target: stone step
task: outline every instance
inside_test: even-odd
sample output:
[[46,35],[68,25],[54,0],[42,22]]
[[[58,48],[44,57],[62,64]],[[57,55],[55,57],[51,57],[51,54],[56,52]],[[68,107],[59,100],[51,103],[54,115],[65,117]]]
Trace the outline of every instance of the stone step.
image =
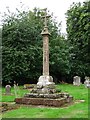
[[48,98],[52,99],[61,98],[68,98],[69,96],[69,94],[67,93],[62,93],[50,94],[44,94],[32,93],[27,93],[27,95],[26,93],[24,97],[27,97],[30,98],[28,97],[33,98]]
[[60,107],[65,104],[67,103],[71,103],[73,101],[73,97],[71,96],[68,98],[63,98],[57,99],[53,99],[45,98],[47,99],[43,98],[16,98],[15,101],[17,104],[21,104],[32,105],[40,105],[49,106]]

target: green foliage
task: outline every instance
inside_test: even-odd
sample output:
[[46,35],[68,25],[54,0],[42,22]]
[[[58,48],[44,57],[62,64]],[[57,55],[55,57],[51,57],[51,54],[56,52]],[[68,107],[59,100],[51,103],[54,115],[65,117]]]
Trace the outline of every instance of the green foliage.
[[[17,14],[12,14],[11,12],[9,17],[9,15],[5,15],[5,17],[3,21],[3,28],[2,32],[3,40],[3,49],[2,56],[3,54],[2,65],[3,81],[9,81],[13,82],[14,80],[20,83],[36,83],[38,79],[38,78],[42,73],[42,49],[42,37],[40,33],[43,28],[43,21],[40,16],[44,14],[43,10],[41,10],[36,8],[32,11],[28,11],[28,12],[23,11],[23,12],[18,11]],[[58,29],[59,26],[57,24],[53,19],[50,19],[48,22],[49,30],[51,34],[50,39],[50,68],[51,74],[57,78],[57,75],[59,76],[61,73],[61,76],[65,76],[64,75],[69,73],[69,68],[68,52],[67,45],[64,37],[62,36],[61,35],[59,30]]]
[[90,69],[90,1],[88,1],[81,4],[79,3],[75,4],[75,2],[67,12],[67,26],[68,40],[70,43],[71,49],[70,47],[71,61],[70,59],[71,67],[71,74],[73,75],[86,76],[84,75],[89,76],[90,76],[90,71],[89,73]]
[[53,68],[49,70],[52,72],[50,73],[53,73],[57,76],[64,76],[68,75],[70,71],[69,60],[70,59],[69,56],[69,47],[68,49],[69,45],[68,47],[68,41],[66,40],[65,39],[63,36],[59,36],[55,39],[52,39],[54,40],[50,42],[50,68]]
[[18,95],[18,97],[22,97],[27,93],[30,91],[27,89],[23,89],[23,86],[18,86],[19,89],[16,91],[17,95],[16,97],[15,94],[15,90],[13,86],[11,89],[11,95],[6,95],[6,93],[5,95],[6,91],[4,87],[2,87],[2,99],[1,97],[0,102],[14,102],[15,99]]
[[[42,14],[43,16],[44,14],[43,10],[35,8],[33,11],[27,11],[29,12],[22,11],[21,13],[18,9],[17,14],[12,13],[8,13],[11,15],[5,15],[3,20],[2,39],[3,50],[2,51],[3,58],[2,61],[2,65],[3,81],[5,82],[12,81],[12,83],[15,79],[19,84],[29,83],[36,83],[40,75],[42,75],[42,62],[43,54],[42,47],[43,43],[41,34],[40,34],[43,28],[43,21],[41,18]],[[50,75],[51,75],[56,79],[54,80],[59,80],[65,78],[70,78],[67,82],[71,82],[71,79],[74,75],[78,75],[82,77],[86,76],[90,76],[90,46],[90,18],[90,1],[86,2],[82,3],[84,4],[77,3],[76,5],[75,2],[67,12],[67,39],[62,35],[61,34],[59,29],[57,28],[60,28],[60,24],[56,24],[58,23],[53,19],[51,17],[48,21],[49,31],[51,34],[49,43],[50,49]]]
[[[35,78],[38,74],[38,73],[40,74],[41,67],[39,66],[43,65],[41,63],[42,52],[41,47],[41,40],[40,42],[41,36],[40,34],[41,30],[42,22],[39,17],[35,18],[35,14],[32,12],[31,11],[27,12],[19,13],[18,15],[12,16],[6,19],[6,23],[5,21],[3,25],[3,30],[2,34],[3,38],[3,60],[2,58],[3,64],[3,80],[8,81],[12,80],[27,79],[35,79]],[[41,21],[41,23],[39,22],[37,21]],[[38,60],[37,58],[38,55]],[[38,66],[37,64],[38,62]]]

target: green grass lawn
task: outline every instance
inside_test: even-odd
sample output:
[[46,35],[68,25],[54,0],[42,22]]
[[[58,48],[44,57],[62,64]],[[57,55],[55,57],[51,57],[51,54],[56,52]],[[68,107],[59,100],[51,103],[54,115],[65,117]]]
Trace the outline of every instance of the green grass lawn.
[[[5,93],[5,88],[2,88],[2,102],[13,102],[14,101],[16,96],[15,95],[15,91],[13,87],[12,86],[11,91],[12,95],[4,95]],[[22,89],[24,88],[21,86],[19,86],[19,90],[17,92],[17,96],[20,97],[24,96],[24,94],[30,92],[26,89]]]
[[[70,84],[60,84],[56,86],[58,87],[56,88],[61,89],[62,92],[67,92],[73,96],[74,98],[74,103],[66,107],[57,108],[53,107],[44,107],[38,106],[40,107],[34,106],[26,106],[22,105],[17,109],[5,112],[2,114],[3,118],[83,118],[81,119],[86,118],[88,118],[88,89],[83,86],[85,85],[75,86],[74,86]],[[5,102],[13,102],[15,98],[14,91],[13,87],[12,90],[12,94],[13,94],[12,96],[8,96],[4,95],[2,97],[2,101]],[[24,94],[28,92],[28,90],[21,89],[23,88],[21,86],[19,90],[19,95],[20,97],[24,95]],[[2,93],[6,92],[5,91],[4,87],[2,90]],[[82,102],[80,102],[80,100],[85,100]]]

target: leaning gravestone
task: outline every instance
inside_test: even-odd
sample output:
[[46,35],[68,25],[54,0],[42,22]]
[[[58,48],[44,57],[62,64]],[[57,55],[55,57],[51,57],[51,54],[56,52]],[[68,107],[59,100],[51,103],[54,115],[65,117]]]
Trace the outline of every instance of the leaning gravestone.
[[90,88],[90,77],[87,77],[86,75],[84,84],[86,88]]
[[80,86],[81,82],[81,80],[79,76],[74,76],[73,81],[73,85]]
[[6,85],[5,87],[5,91],[7,95],[10,95],[11,93],[11,86],[10,85]]

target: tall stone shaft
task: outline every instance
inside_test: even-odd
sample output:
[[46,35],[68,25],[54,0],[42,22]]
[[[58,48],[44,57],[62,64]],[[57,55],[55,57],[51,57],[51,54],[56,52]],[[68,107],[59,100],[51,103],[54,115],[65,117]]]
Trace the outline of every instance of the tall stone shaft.
[[45,75],[49,76],[49,33],[47,34],[43,32],[42,36],[43,34],[43,75]]
[[49,39],[50,33],[48,32],[47,19],[48,18],[51,16],[47,16],[46,12],[45,11],[45,16],[43,16],[44,20],[45,20],[44,25],[45,23],[44,28],[41,33],[43,37],[43,75],[39,77],[37,85],[40,89],[41,88],[52,84],[56,84],[53,82],[53,80],[52,76],[49,75]]

